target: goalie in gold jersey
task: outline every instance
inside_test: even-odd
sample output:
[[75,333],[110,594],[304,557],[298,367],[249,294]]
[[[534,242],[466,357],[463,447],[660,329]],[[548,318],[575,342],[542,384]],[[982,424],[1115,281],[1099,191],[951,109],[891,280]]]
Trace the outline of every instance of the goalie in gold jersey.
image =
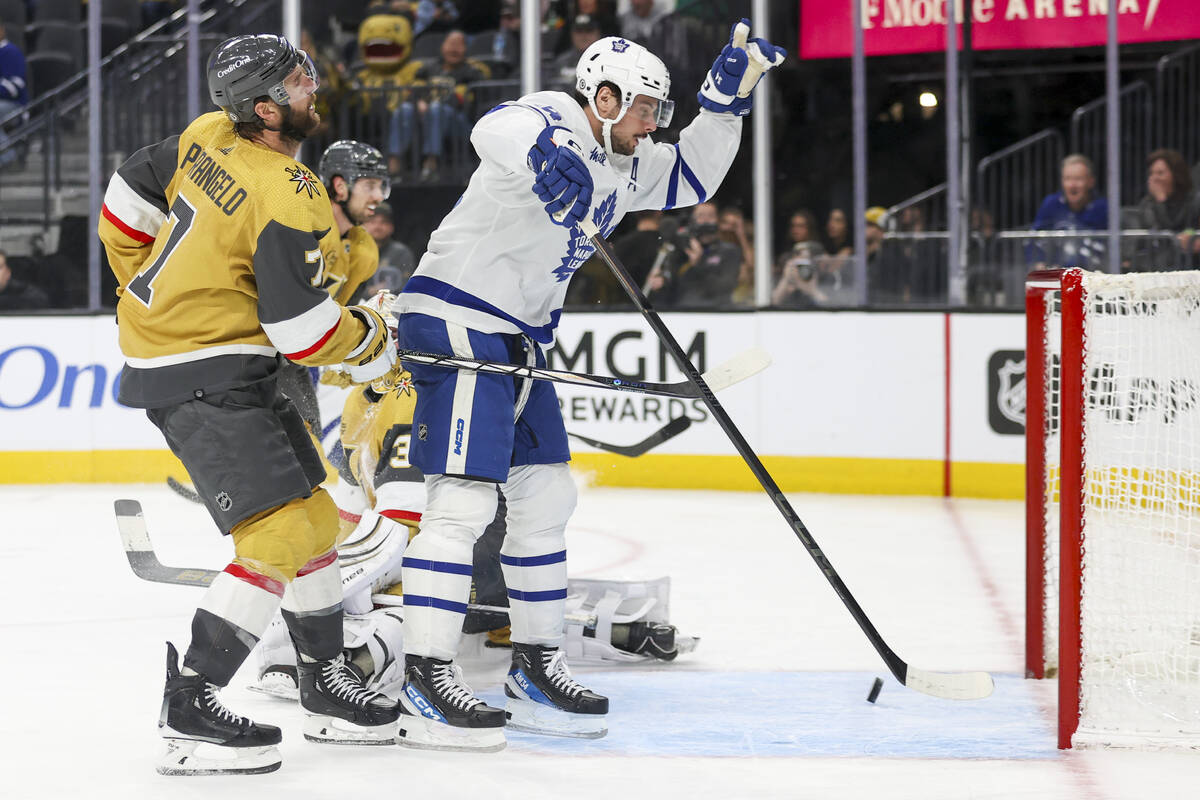
[[[376,308],[339,305],[324,286],[343,246],[321,181],[294,158],[300,143],[320,122],[311,102],[319,80],[309,58],[280,36],[236,36],[215,48],[207,65],[210,96],[221,111],[201,115],[180,134],[136,152],[119,168],[107,187],[99,232],[118,282],[119,343],[127,362],[121,377],[120,401],[144,409],[183,463],[218,527],[233,538],[235,557],[210,586],[192,620],[192,638],[180,670],[175,649],[168,643],[167,678],[159,729],[169,745],[160,773],[266,772],[279,768],[280,729],[235,715],[218,698],[280,606],[297,651],[305,737],[316,741],[391,744],[396,733],[397,704],[367,689],[342,656],[342,596],[337,561],[338,509],[320,485],[326,474],[298,413],[277,387],[278,353],[299,364],[341,364],[355,381],[367,382],[386,374],[396,358],[392,335]],[[216,758],[195,752],[201,742],[216,746]]]

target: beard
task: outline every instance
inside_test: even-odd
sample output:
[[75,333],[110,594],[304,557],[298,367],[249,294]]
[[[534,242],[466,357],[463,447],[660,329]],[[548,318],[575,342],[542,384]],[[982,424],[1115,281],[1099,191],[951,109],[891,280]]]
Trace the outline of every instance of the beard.
[[296,142],[301,142],[314,132],[321,122],[320,117],[315,110],[310,110],[307,105],[303,111],[298,111],[290,106],[286,106],[287,111],[278,131],[281,136]]

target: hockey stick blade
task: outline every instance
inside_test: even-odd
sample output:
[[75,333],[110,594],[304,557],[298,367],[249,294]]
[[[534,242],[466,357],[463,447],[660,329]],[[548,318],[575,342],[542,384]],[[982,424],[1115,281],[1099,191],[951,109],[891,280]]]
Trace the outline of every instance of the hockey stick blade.
[[[697,386],[688,380],[671,383],[661,383],[581,373],[463,357],[401,349],[397,352],[402,361],[455,370],[467,370],[581,386],[681,398],[700,398],[701,394]],[[711,377],[710,388],[716,392],[760,372],[770,364],[770,358],[764,350],[756,347],[748,350],[719,365],[703,375],[707,379]]]
[[690,427],[692,421],[689,417],[681,416],[671,420],[664,426],[640,442],[633,445],[623,446],[610,444],[568,431],[568,435],[577,439],[582,442],[598,449],[632,458],[640,456],[677,435]]
[[992,694],[994,686],[993,678],[987,672],[974,672],[952,673],[930,672],[907,666],[903,685],[919,692],[936,697],[954,700],[972,700],[985,698]]
[[911,669],[888,645],[853,595],[772,476],[719,401],[705,377],[699,374],[670,330],[650,305],[609,243],[586,215],[578,226],[592,243],[601,257],[679,368],[698,391],[713,420],[717,422],[841,601],[897,680],[907,687],[930,695],[952,699],[978,699],[990,695],[993,683],[990,677],[979,673],[934,673]]
[[177,494],[185,499],[198,504],[203,504],[203,501],[195,491],[173,477],[168,476],[166,480],[168,486]]
[[131,569],[139,577],[147,581],[180,585],[207,587],[219,573],[215,570],[167,567],[160,562],[153,548],[140,503],[134,500],[119,499],[114,502],[118,528]]

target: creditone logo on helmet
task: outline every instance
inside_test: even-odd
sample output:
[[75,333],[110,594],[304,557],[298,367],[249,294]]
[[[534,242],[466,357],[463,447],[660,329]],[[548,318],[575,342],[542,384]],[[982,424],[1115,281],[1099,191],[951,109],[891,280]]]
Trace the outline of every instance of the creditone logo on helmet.
[[232,64],[217,73],[217,77],[222,78],[228,75],[235,70],[244,66],[253,60],[249,57],[240,58]]

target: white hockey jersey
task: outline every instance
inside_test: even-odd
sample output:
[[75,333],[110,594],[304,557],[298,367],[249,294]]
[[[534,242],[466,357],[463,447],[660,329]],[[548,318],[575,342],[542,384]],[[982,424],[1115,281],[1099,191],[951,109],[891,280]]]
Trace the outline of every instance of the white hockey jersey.
[[397,301],[396,311],[428,314],[484,332],[524,333],[543,345],[552,343],[570,278],[595,250],[578,226],[567,228],[553,223],[532,188],[534,174],[527,164],[527,155],[543,128],[554,125],[569,128],[582,147],[594,185],[589,215],[602,234],[609,235],[628,211],[677,208],[701,203],[717,190],[735,156],[740,143],[742,119],[732,114],[702,111],[682,133],[678,146],[643,139],[632,155],[609,158],[593,134],[583,109],[566,93],[541,91],[498,106],[476,123],[470,139],[481,160],[461,198],[432,235],[425,255]]

